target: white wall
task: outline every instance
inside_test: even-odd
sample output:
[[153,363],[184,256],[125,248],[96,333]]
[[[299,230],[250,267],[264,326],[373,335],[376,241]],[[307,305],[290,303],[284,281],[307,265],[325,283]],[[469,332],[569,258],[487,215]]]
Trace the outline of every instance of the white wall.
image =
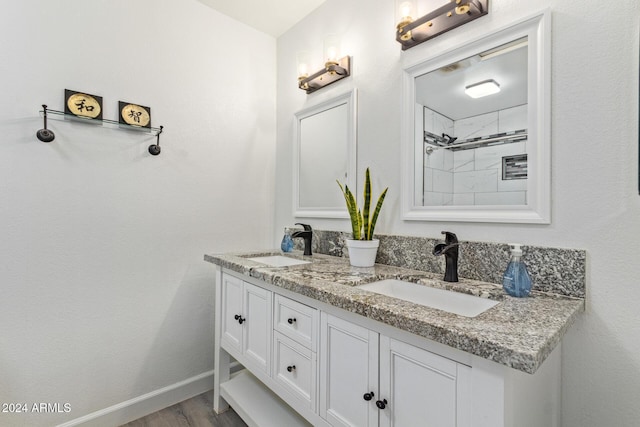
[[[87,414],[213,370],[213,268],[203,261],[203,253],[269,246],[272,239],[275,132],[276,40],[233,21],[194,0],[93,0],[28,0],[3,2],[0,17],[0,201],[0,402],[70,403],[71,413],[0,415],[0,425],[49,426]],[[151,157],[146,150],[155,138],[108,127],[49,120],[57,139],[46,145],[34,136],[42,126],[41,103],[62,110],[65,87],[104,96],[105,118],[117,119],[117,101],[124,100],[151,106],[153,126],[164,125],[161,156]]]
[[[368,165],[372,170],[374,188],[390,187],[376,230],[383,233],[438,237],[444,228],[456,232],[461,239],[499,242],[520,241],[526,244],[586,249],[588,253],[587,311],[566,335],[563,347],[563,425],[567,427],[636,426],[640,417],[640,331],[637,313],[640,300],[640,263],[640,197],[638,191],[638,51],[640,2],[628,0],[605,7],[596,0],[548,0],[530,3],[516,0],[491,0],[490,14],[403,53],[394,39],[394,0],[329,0],[278,40],[278,76],[276,204],[274,243],[280,241],[280,229],[297,221],[291,214],[292,115],[303,107],[357,87],[359,92],[358,133],[358,172],[360,178]],[[545,7],[552,9],[552,225],[513,225],[401,221],[400,208],[400,156],[401,68],[536,12]],[[307,97],[296,85],[295,53],[302,49],[315,49],[319,58],[324,34],[342,32],[345,51],[353,57],[353,76]],[[349,231],[348,220],[308,220],[314,227]]]

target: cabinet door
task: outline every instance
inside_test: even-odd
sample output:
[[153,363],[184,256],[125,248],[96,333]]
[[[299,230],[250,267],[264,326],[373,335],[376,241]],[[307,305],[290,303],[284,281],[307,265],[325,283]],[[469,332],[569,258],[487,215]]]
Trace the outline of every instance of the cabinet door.
[[[320,415],[333,426],[378,426],[378,410],[375,403],[378,392],[378,334],[367,329],[322,312],[321,319],[321,337],[320,400]],[[374,397],[368,401],[363,398],[366,393],[373,393]]]
[[245,282],[244,285],[244,308],[243,312],[245,320],[243,324],[244,328],[244,333],[243,352],[248,361],[256,368],[258,368],[268,374],[270,369],[270,354],[272,335],[272,309],[271,292],[264,289]]
[[222,311],[221,322],[221,328],[222,332],[221,339],[223,345],[231,347],[240,352],[242,351],[242,339],[243,325],[234,317],[243,314],[243,306],[242,302],[243,294],[243,281],[233,276],[225,274],[222,277],[222,301],[220,306]]
[[402,342],[383,336],[380,340],[380,384],[381,396],[387,399],[386,409],[380,411],[380,426],[409,427],[413,426],[430,427],[455,427],[463,424],[458,422],[457,405],[458,386],[457,381],[457,363],[451,360]]

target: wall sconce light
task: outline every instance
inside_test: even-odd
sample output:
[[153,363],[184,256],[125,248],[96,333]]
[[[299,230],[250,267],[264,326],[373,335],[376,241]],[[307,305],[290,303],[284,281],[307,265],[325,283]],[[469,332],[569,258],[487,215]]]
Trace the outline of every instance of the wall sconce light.
[[309,71],[310,55],[306,52],[299,53],[297,58],[298,66],[298,88],[305,90],[307,94],[311,93],[350,75],[350,58],[348,55],[340,58],[340,38],[334,35],[330,35],[325,38],[324,42],[323,57],[325,62],[324,68],[309,76]]
[[453,0],[418,19],[413,19],[417,14],[416,0],[396,0],[397,22],[396,40],[402,45],[402,50],[406,50],[441,34],[482,16],[488,14],[488,0]]
[[489,79],[465,87],[465,93],[472,98],[478,98],[486,96],[500,92],[500,86],[494,79]]

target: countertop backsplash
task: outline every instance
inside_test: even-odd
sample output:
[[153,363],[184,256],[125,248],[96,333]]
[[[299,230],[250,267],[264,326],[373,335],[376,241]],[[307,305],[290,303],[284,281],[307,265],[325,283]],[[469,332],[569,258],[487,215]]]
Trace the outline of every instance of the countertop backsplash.
[[[534,290],[571,297],[585,298],[586,276],[586,251],[582,250],[523,245],[523,259],[531,276]],[[436,239],[427,237],[375,234],[380,241],[376,263],[435,273],[445,273],[445,258],[432,255],[434,245],[444,242],[444,237]],[[498,284],[502,284],[502,276],[510,257],[510,251],[507,243],[476,242],[460,240],[459,252],[458,271],[460,277]],[[312,252],[341,257],[348,257],[345,240],[351,237],[350,232],[313,229]],[[302,250],[304,245],[302,239],[294,239],[294,249]],[[286,228],[288,234],[299,228]]]

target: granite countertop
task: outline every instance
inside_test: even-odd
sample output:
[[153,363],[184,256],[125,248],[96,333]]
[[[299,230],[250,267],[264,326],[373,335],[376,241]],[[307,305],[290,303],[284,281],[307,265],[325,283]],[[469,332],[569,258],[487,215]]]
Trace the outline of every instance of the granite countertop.
[[[584,311],[584,300],[533,291],[529,298],[514,298],[505,294],[500,285],[461,278],[457,283],[444,282],[441,276],[427,272],[379,264],[369,268],[351,267],[348,259],[318,254],[306,258],[301,252],[284,254],[279,251],[255,251],[250,253],[205,255],[205,260],[219,266],[360,315],[527,373],[534,373],[559,342],[579,314]],[[458,315],[360,289],[355,286],[384,279],[399,279],[500,301],[498,305],[473,318]],[[270,267],[246,258],[275,254],[312,261],[312,263],[286,267]]]

